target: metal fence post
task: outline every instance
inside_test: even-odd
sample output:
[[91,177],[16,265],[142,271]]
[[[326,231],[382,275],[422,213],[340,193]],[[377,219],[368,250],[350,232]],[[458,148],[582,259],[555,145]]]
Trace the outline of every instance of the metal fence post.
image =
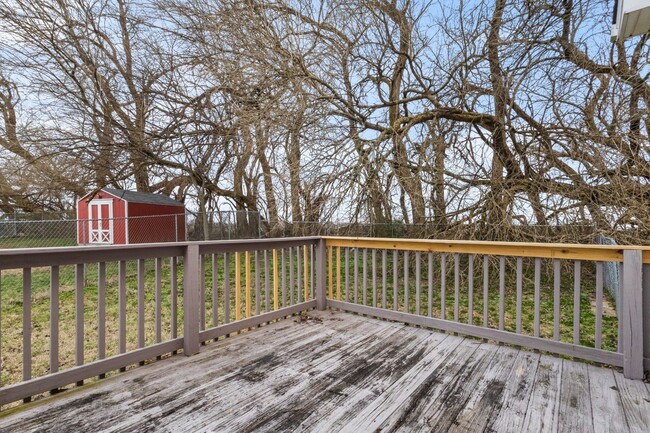
[[317,303],[317,310],[325,310],[327,305],[326,290],[326,239],[320,238],[317,242],[315,250],[316,274],[315,278],[316,280],[315,285],[316,287],[315,296]]
[[623,324],[622,328],[623,334],[624,376],[631,379],[643,379],[644,375],[643,360],[643,320],[642,297],[642,250],[625,250],[623,254],[623,283],[620,295],[622,300],[621,317]]
[[183,298],[184,316],[184,326],[183,351],[186,356],[196,355],[199,351],[199,248],[197,244],[191,244],[186,247],[184,258]]

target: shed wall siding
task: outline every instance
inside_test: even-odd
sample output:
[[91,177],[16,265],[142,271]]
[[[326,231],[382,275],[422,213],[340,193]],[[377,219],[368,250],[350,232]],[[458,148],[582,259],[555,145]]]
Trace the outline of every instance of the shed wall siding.
[[185,220],[184,216],[185,210],[183,206],[170,206],[146,204],[129,202],[129,220],[128,224],[129,232],[129,243],[133,244],[138,243],[171,242],[185,240]]

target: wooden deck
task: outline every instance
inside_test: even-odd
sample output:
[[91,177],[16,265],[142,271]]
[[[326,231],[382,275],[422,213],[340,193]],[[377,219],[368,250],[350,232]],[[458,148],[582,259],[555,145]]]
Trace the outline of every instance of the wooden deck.
[[395,431],[484,432],[558,431],[563,432],[650,432],[650,390],[645,382],[628,380],[618,371],[499,345],[347,313],[310,311],[308,317],[294,317],[204,346],[200,354],[193,357],[175,356],[116,376],[74,392],[52,397],[0,418],[0,431],[105,432],[164,431],[175,432],[220,431],[244,432],[253,431],[391,432]]

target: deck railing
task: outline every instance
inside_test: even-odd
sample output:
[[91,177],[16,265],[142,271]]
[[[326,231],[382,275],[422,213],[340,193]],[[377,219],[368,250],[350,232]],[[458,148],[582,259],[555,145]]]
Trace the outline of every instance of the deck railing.
[[[117,246],[0,250],[0,333],[0,346],[2,350],[0,406],[63,387],[180,351],[189,356],[199,352],[202,343],[313,308],[334,308],[622,367],[627,377],[638,379],[650,368],[650,250],[632,247],[316,237],[298,238]],[[615,262],[622,272],[618,303],[603,288],[603,269]]]
[[[644,342],[646,350],[645,368],[650,370],[650,328],[647,318],[644,324],[643,313],[650,314],[650,255],[641,248],[580,245],[502,243],[457,241],[327,238],[328,258],[328,305],[335,308],[501,342],[621,367],[627,377],[641,379],[644,371]],[[617,263],[622,276],[619,302],[610,301],[618,312],[604,317],[608,294],[603,291],[603,263]]]
[[278,239],[98,247],[83,247],[0,250],[0,301],[5,300],[5,307],[0,302],[0,344],[1,352],[0,374],[4,387],[0,388],[0,405],[37,395],[92,378],[182,350],[186,356],[198,353],[201,343],[316,307],[313,290],[314,270],[314,247],[319,238]]

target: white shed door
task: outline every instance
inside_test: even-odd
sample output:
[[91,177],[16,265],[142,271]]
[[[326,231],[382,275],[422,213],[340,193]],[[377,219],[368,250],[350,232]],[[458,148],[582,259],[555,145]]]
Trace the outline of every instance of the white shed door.
[[111,200],[106,200],[99,199],[93,200],[89,203],[89,224],[90,244],[112,244],[114,239],[113,234],[113,208]]

